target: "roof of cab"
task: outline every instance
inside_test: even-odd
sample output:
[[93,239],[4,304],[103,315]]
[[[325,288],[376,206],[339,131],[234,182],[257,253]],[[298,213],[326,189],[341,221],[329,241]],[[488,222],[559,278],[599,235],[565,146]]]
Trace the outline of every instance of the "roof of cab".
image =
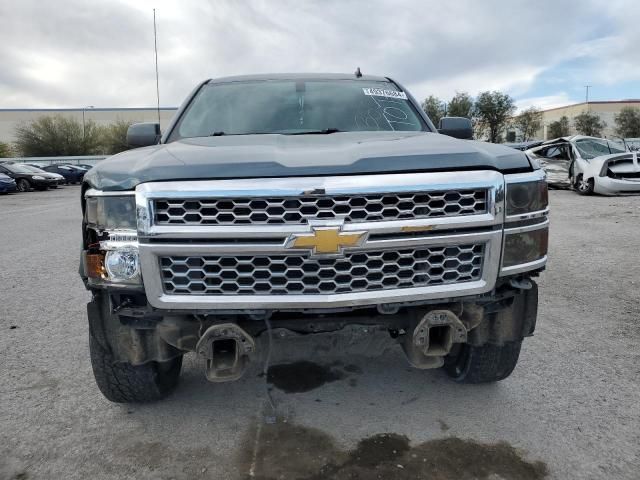
[[275,74],[258,74],[250,75],[230,76],[213,79],[209,79],[206,83],[223,83],[249,81],[276,80],[349,80],[372,81],[389,81],[390,79],[382,76],[364,75],[357,77],[354,73],[350,74],[338,73],[279,73]]

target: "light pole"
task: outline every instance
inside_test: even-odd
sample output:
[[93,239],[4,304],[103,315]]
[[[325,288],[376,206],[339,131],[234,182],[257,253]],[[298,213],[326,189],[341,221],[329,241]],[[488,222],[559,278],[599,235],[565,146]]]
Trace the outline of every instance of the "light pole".
[[586,90],[585,100],[587,111],[589,111],[589,89],[593,86],[587,85],[584,86]]
[[83,144],[85,141],[85,113],[86,109],[92,109],[95,107],[92,105],[88,105],[90,106],[84,106],[82,109],[82,124],[83,140]]

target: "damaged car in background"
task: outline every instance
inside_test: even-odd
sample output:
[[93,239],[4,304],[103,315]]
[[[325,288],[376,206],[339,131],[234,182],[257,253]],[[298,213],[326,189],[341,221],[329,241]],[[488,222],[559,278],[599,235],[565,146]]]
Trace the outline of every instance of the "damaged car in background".
[[538,161],[547,174],[547,182],[551,188],[558,188],[575,189],[580,195],[589,195],[594,193],[606,195],[631,194],[640,193],[640,168],[637,157],[637,152],[628,152],[625,143],[607,139],[578,135],[549,140],[537,147],[527,150],[526,154],[533,160]]

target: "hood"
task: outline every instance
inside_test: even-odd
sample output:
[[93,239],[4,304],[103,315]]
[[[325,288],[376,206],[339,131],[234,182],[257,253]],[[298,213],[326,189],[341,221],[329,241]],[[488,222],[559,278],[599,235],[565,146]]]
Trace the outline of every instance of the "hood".
[[341,175],[488,169],[512,173],[532,170],[525,153],[501,145],[458,139],[430,132],[343,132],[326,135],[243,135],[195,138],[127,151],[102,161],[85,175],[85,182],[99,190],[129,190],[141,183],[153,181],[311,176]]

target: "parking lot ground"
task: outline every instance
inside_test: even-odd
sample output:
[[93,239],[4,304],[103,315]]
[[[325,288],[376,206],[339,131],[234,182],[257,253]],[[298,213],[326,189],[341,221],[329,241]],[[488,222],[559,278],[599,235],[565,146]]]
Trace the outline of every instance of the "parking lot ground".
[[540,308],[536,335],[525,341],[519,364],[510,379],[493,385],[457,385],[438,371],[411,370],[398,351],[372,359],[350,358],[309,359],[316,364],[317,389],[273,388],[279,422],[266,424],[265,381],[257,364],[241,381],[227,384],[208,384],[199,360],[187,356],[178,390],[163,402],[147,405],[115,405],[105,400],[95,386],[89,362],[85,305],[90,297],[77,275],[80,238],[79,187],[67,187],[54,191],[0,196],[0,479],[241,479],[382,478],[386,479],[549,478],[598,478],[639,479],[640,461],[640,198],[580,197],[569,191],[551,192],[552,218],[549,267],[540,279]]

